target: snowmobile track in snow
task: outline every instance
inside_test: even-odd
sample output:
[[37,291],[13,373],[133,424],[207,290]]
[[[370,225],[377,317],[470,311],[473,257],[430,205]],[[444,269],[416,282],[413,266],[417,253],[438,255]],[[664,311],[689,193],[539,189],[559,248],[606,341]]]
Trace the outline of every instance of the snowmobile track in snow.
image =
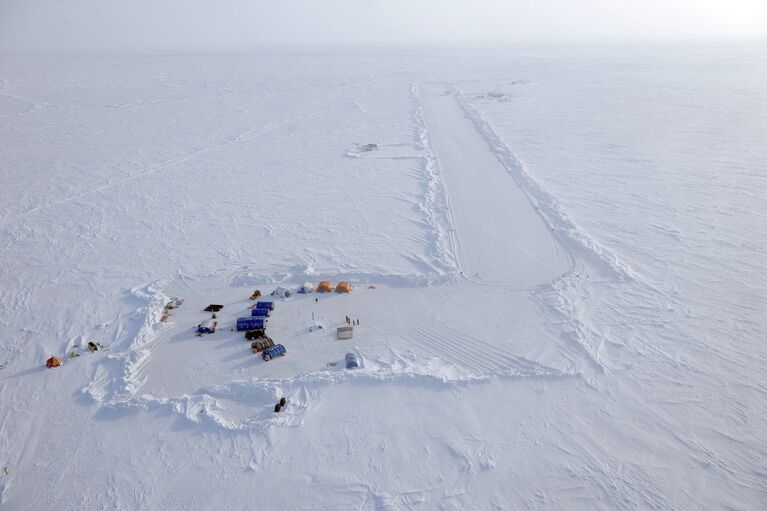
[[549,376],[553,377],[570,376],[558,370],[547,367],[517,355],[510,351],[481,339],[448,327],[429,327],[411,326],[402,336],[413,341],[416,346],[436,356],[445,361],[463,369],[475,376],[508,375],[517,375],[521,377],[534,377]]

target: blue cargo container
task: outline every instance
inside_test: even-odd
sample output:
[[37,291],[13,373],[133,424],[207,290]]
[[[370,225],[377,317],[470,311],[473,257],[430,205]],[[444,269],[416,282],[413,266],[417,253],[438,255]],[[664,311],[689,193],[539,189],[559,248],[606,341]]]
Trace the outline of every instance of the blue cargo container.
[[272,312],[268,309],[259,309],[255,308],[251,310],[251,316],[253,317],[257,317],[268,318]]
[[274,346],[267,349],[263,351],[262,356],[264,361],[268,361],[276,357],[286,355],[286,349],[282,344],[278,344]]
[[359,368],[359,366],[356,355],[353,353],[349,353],[345,355],[346,367],[348,369],[352,369]]
[[241,331],[261,329],[265,329],[265,323],[264,318],[248,317],[241,317],[237,318],[236,329],[237,331]]
[[274,302],[270,301],[260,301],[256,303],[255,309],[263,309],[274,310]]

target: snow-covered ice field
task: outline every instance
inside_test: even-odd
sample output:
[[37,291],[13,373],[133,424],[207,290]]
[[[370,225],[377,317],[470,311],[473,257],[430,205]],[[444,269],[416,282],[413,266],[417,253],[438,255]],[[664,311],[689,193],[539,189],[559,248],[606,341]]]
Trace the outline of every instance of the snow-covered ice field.
[[[767,497],[767,181],[767,46],[560,48],[318,55],[253,55],[62,57],[3,56],[0,60],[0,355],[0,507],[10,509],[509,509],[764,509]],[[236,317],[248,314],[250,292],[325,280],[353,282],[352,294],[299,295],[278,299],[267,332],[287,347],[287,356],[264,363],[233,328]],[[224,303],[216,334],[197,337],[194,333],[208,303]],[[350,342],[334,339],[346,316],[361,320]],[[91,340],[107,348],[69,359],[69,353]],[[163,307],[174,296],[185,302],[162,323]],[[344,354],[354,351],[363,367],[345,371]],[[51,354],[65,361],[58,369],[43,368]],[[273,406],[284,395],[289,404],[277,415]]]

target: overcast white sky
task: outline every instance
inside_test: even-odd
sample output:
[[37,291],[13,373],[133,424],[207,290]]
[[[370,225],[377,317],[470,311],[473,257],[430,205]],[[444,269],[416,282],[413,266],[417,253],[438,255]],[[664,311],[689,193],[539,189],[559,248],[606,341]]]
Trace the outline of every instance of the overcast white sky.
[[767,0],[299,0],[0,0],[0,51],[141,51],[247,49],[280,46],[357,45],[361,44],[411,46],[423,44],[479,44],[509,41],[651,39],[767,39]]

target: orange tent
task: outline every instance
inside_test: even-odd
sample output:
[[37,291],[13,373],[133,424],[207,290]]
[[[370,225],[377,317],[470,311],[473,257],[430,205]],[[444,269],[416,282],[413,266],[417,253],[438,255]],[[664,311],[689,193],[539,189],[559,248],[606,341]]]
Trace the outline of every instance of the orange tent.
[[340,281],[335,290],[336,292],[341,293],[349,293],[351,290],[351,284],[347,281]]
[[324,292],[332,292],[333,288],[331,283],[329,282],[331,281],[321,281],[318,286],[317,288],[317,292],[323,293]]
[[58,367],[61,365],[61,360],[54,356],[52,356],[47,360],[46,364],[47,368],[51,368]]

